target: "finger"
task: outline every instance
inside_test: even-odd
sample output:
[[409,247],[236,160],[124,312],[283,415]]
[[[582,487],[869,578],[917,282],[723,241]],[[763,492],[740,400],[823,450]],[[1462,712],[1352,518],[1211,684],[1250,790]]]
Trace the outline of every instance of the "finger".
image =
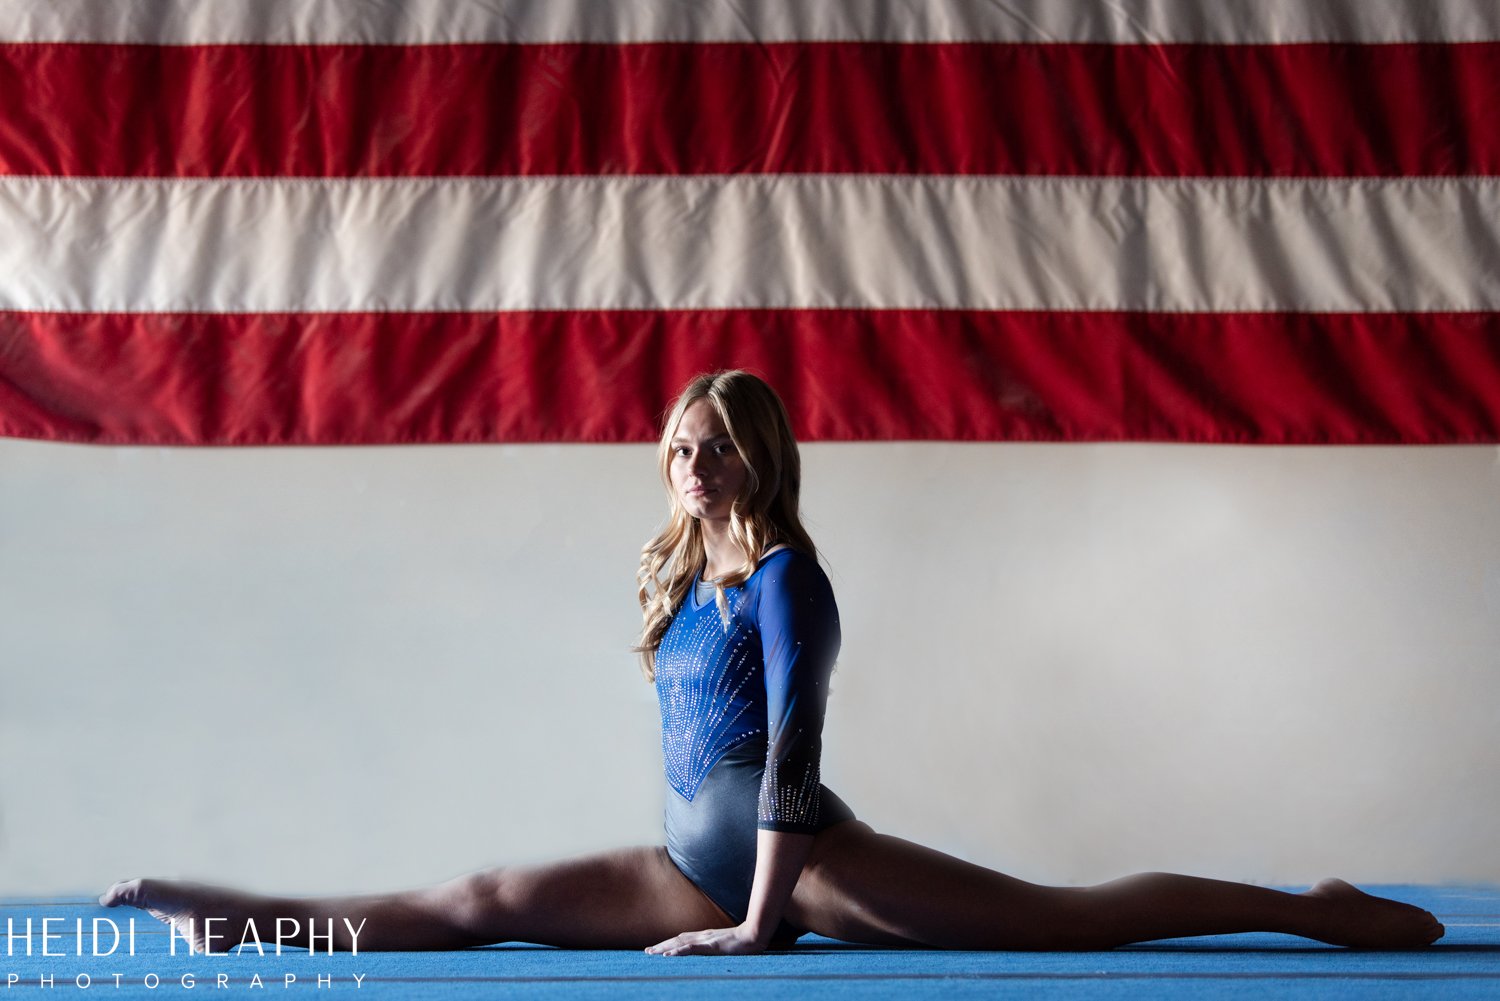
[[679,941],[671,948],[667,954],[676,956],[712,954],[718,951],[711,936],[707,933],[695,933],[697,934],[679,936]]

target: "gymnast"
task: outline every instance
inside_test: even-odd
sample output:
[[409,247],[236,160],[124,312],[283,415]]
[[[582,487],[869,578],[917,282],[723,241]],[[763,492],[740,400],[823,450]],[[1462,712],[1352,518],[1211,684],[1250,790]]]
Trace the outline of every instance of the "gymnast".
[[767,383],[742,370],[694,378],[672,406],[659,441],[659,464],[672,512],[667,527],[644,547],[638,577],[644,624],[638,654],[660,702],[667,805],[665,845],[623,848],[547,864],[501,866],[406,892],[327,898],[276,898],[180,880],[134,879],[113,884],[99,902],[145,908],[203,951],[221,952],[240,944],[249,925],[277,929],[277,918],[334,928],[333,949],[441,951],[508,941],[591,949],[643,948],[652,955],[743,954],[788,947],[804,931],[856,943],[967,950],[1091,950],[1162,938],[1258,931],[1283,932],[1353,948],[1404,948],[1431,944],[1445,932],[1433,915],[1414,906],[1367,894],[1339,879],[1325,879],[1303,893],[1166,873],[1142,873],[1084,888],[1036,885],[871,829],[819,780],[821,736],[829,675],[841,641],[833,593],[799,515],[800,458],[784,405]]

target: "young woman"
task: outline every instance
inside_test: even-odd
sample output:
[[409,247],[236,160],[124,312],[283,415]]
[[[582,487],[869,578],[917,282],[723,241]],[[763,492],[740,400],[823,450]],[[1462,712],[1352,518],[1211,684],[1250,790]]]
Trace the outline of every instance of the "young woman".
[[1399,948],[1430,944],[1445,931],[1430,913],[1328,878],[1302,894],[1167,873],[1144,873],[1089,887],[1037,886],[871,829],[819,781],[820,738],[829,676],[840,642],[836,602],[799,515],[800,459],[783,404],[768,384],[744,371],[699,376],[683,391],[665,422],[658,455],[672,510],[668,526],[643,549],[639,581],[644,623],[640,654],[660,699],[667,802],[665,846],[629,848],[542,865],[508,866],[477,872],[434,887],[392,894],[316,899],[264,897],[201,884],[139,879],[114,884],[100,899],[105,906],[134,905],[190,931],[196,947],[222,951],[239,943],[250,918],[263,936],[283,917],[334,929],[334,947],[366,950],[450,949],[511,940],[580,948],[640,948],[657,955],[753,953],[790,944],[803,930],[860,943],[963,949],[1098,949],[1158,938],[1253,931],[1286,932],[1348,947]]

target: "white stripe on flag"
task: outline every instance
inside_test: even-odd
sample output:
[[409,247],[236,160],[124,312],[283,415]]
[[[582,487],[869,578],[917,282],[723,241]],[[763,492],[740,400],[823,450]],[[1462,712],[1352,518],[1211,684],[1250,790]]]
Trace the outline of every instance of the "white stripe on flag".
[[811,2],[801,0],[514,0],[500,4],[478,0],[240,0],[9,0],[0,6],[0,41],[78,41],[171,44],[276,43],[662,42],[837,40],[1137,43],[1237,43],[1486,41],[1500,39],[1500,3],[1490,0],[1252,0],[1157,0],[1109,4],[1100,0],[1010,0],[1002,4],[963,0]]
[[687,177],[223,180],[0,179],[0,309],[49,311],[270,311],[702,308],[911,308],[1204,311],[1490,311],[1500,305],[1500,179],[1217,180],[788,175]]

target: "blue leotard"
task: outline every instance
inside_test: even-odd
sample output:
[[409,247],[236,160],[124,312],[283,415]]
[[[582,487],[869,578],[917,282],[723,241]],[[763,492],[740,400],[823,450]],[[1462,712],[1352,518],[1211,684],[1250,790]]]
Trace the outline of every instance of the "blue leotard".
[[[820,782],[821,735],[830,675],[840,644],[838,614],[830,584],[815,558],[789,548],[767,555],[743,586],[724,589],[730,613],[726,626],[713,599],[700,603],[690,589],[657,649],[655,683],[662,716],[662,743],[667,786],[665,821],[668,854],[685,875],[736,921],[745,920],[754,872],[758,829],[813,833],[854,816],[850,808]],[[798,930],[783,922],[775,939],[794,938]]]

